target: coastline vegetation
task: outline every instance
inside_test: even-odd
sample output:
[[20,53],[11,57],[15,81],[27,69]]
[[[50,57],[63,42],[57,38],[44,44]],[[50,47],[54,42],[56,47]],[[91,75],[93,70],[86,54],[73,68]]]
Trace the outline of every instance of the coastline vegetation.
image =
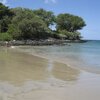
[[22,7],[16,8],[10,8],[6,6],[1,3],[0,4],[0,41],[20,40],[40,40],[40,39],[44,40],[50,38],[59,39],[76,40],[80,40],[81,38],[81,33],[78,31],[81,30],[86,25],[84,21],[81,17],[67,13],[60,14],[56,16],[52,11],[48,11],[44,9],[40,8],[42,9],[33,10],[25,8],[20,8]]

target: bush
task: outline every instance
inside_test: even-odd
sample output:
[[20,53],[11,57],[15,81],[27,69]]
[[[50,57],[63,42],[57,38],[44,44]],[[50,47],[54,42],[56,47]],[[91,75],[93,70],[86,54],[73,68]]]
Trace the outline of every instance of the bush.
[[12,40],[12,35],[8,33],[0,33],[0,41],[8,41]]
[[79,32],[78,31],[74,32],[70,32],[65,30],[60,30],[59,33],[60,34],[64,36],[65,34],[66,38],[66,39],[73,40],[80,40],[81,37]]

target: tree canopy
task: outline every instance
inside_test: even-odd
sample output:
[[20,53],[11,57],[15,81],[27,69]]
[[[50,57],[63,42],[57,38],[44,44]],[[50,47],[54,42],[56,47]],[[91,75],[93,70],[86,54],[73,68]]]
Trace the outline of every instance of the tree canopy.
[[33,11],[28,9],[20,8],[16,8],[11,10],[15,13],[15,15],[12,20],[12,22],[9,26],[8,32],[13,35],[14,38],[17,39],[15,38],[20,39],[34,39],[47,38],[45,37],[49,34],[50,30],[47,26],[46,24],[39,16],[35,15]]
[[60,14],[58,15],[56,20],[57,26],[57,30],[66,30],[70,32],[74,32],[81,29],[86,25],[84,21],[81,17],[70,14],[64,13],[66,14]]
[[8,25],[10,24],[12,16],[13,16],[13,14],[9,8],[5,6],[1,3],[0,4],[0,32],[6,32],[8,29]]
[[[12,9],[6,6],[1,3],[0,4],[0,40],[7,40],[7,38],[12,39],[26,39],[24,40],[31,39],[46,39],[50,37],[55,38],[62,35],[58,35],[61,34],[66,36],[66,39],[72,39],[70,40],[80,39],[81,35],[78,31],[79,30],[83,28],[86,25],[84,21],[81,17],[66,13],[57,15],[57,16],[51,11],[47,11],[47,10],[40,8],[42,9],[33,10],[25,8],[20,8],[22,7],[16,8],[12,8]],[[56,29],[54,32],[50,27],[50,26],[54,27],[56,24]],[[5,39],[2,39],[3,38]]]
[[51,11],[47,11],[41,8],[42,9],[35,10],[33,11],[35,15],[39,16],[47,25],[49,28],[49,26],[54,24],[55,20],[55,16],[53,12]]

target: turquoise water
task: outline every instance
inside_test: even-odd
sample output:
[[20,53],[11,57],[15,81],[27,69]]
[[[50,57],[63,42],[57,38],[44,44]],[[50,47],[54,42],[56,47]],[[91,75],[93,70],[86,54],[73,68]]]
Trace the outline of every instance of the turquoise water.
[[46,46],[30,47],[21,47],[28,52],[32,52],[30,53],[34,52],[38,54],[41,54],[48,57],[55,59],[57,58],[58,59],[64,60],[69,64],[73,66],[77,66],[81,68],[86,69],[86,68],[90,71],[92,67],[92,70],[99,72],[100,72],[100,41],[89,41],[85,43],[72,43],[68,46],[69,45],[61,46]]

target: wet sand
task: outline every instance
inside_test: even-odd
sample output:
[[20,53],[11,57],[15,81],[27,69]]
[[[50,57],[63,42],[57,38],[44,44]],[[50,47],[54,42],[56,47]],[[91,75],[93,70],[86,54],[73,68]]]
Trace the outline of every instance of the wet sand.
[[[83,70],[87,72],[88,70],[88,72],[96,74],[100,74],[100,70],[99,66],[97,67],[96,68],[97,64],[96,66],[92,65],[91,64],[91,68],[87,63],[82,60],[81,59],[83,58],[78,59],[80,58],[76,58],[72,55],[71,57],[69,56],[66,57],[64,54],[60,55],[59,54],[57,55],[55,54],[55,50],[56,46],[51,46],[47,47],[49,46],[17,46],[16,49],[18,51],[28,53],[28,54],[36,56],[42,58],[50,60],[59,62],[67,65],[71,67],[72,68],[78,69],[79,70]],[[50,52],[49,49],[50,47],[51,47]],[[90,60],[89,62],[91,62]]]
[[29,55],[31,54],[24,53],[14,50],[7,48],[0,48],[0,100],[99,100],[100,98],[100,75],[98,74],[91,73],[74,68],[69,67],[65,64],[57,62],[52,60],[41,58],[37,56]]

